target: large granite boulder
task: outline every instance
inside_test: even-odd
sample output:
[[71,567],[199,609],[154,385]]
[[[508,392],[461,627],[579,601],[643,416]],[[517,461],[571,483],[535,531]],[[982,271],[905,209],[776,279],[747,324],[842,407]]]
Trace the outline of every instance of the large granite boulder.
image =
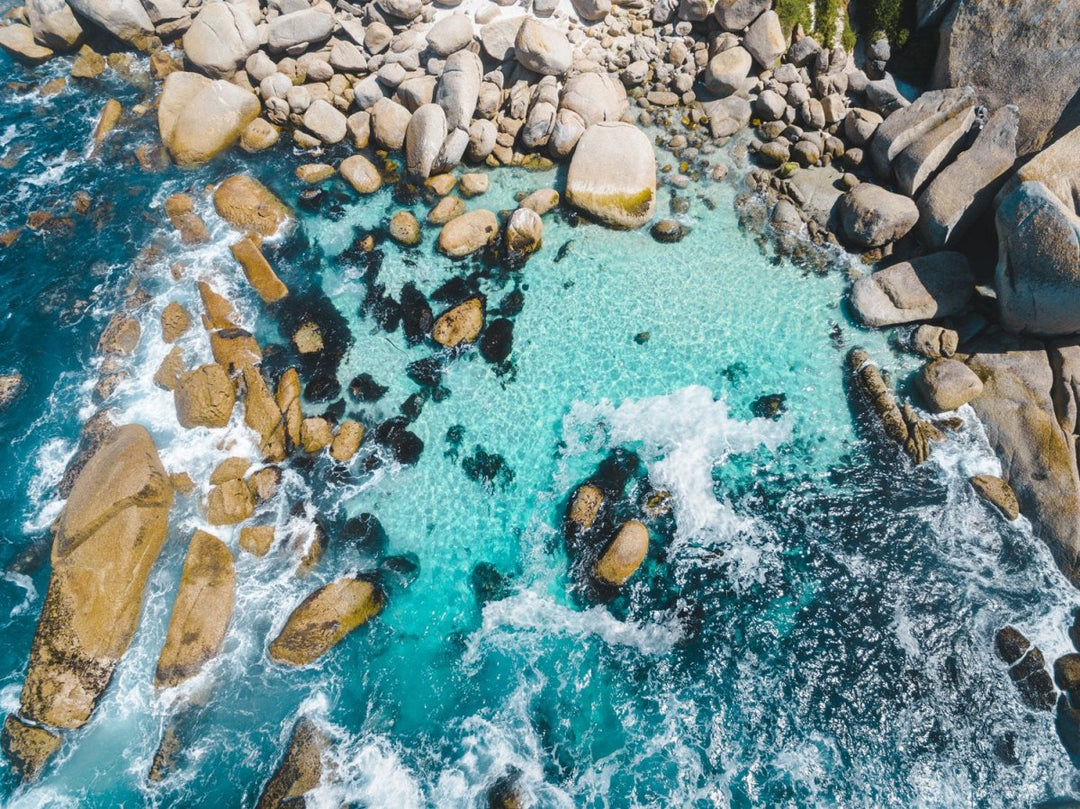
[[[1080,382],[1080,351],[1075,347],[1048,350],[1038,340],[1000,334],[978,338],[974,344],[965,347],[970,353],[967,363],[983,382],[983,392],[971,402],[982,424],[988,439],[1002,463],[1003,475],[1015,492],[1023,514],[1031,521],[1035,534],[1047,542],[1059,567],[1074,584],[1080,584],[1080,485],[1075,452],[1075,420]],[[1055,403],[1054,391],[1058,391],[1060,401]],[[1067,420],[1058,414],[1072,414]]]
[[780,20],[775,11],[769,10],[764,12],[754,20],[745,33],[742,46],[747,50],[758,64],[767,69],[775,67],[787,50],[787,41],[782,28]]
[[932,412],[944,412],[956,410],[980,394],[983,388],[982,381],[969,367],[959,360],[942,358],[932,361],[923,367],[915,377],[915,386]]
[[291,210],[264,185],[248,174],[236,174],[224,180],[214,192],[213,201],[216,212],[227,222],[241,232],[253,232],[266,237],[272,236],[282,227],[291,222]]
[[628,109],[628,102],[625,86],[610,74],[590,71],[576,74],[565,81],[558,104],[559,110],[570,110],[580,116],[586,127],[604,121],[619,121]]
[[771,6],[770,0],[717,0],[713,13],[721,27],[729,31],[741,31],[751,24],[760,14]]
[[32,721],[56,728],[75,729],[85,724],[104,692],[137,627],[146,581],[166,538],[168,516],[173,500],[173,489],[150,435],[142,426],[130,425],[117,428],[83,468],[53,529],[52,573],[32,647],[29,667],[21,698],[21,714]]
[[934,319],[960,313],[973,295],[974,278],[966,258],[961,253],[943,252],[892,265],[860,279],[853,284],[850,303],[856,317],[867,326],[882,327]]
[[432,330],[432,339],[438,344],[450,348],[475,341],[483,328],[485,320],[484,303],[480,298],[472,298],[442,313],[434,323]]
[[74,48],[82,38],[83,30],[66,0],[28,0],[25,5],[27,17],[35,40],[54,50],[64,51]]
[[1080,128],[1076,128],[1032,159],[1013,176],[999,194],[996,221],[999,245],[996,285],[1002,322],[1009,330],[1049,335],[1080,333],[1080,157]]
[[159,687],[172,687],[196,675],[219,651],[232,614],[235,596],[235,573],[232,555],[221,539],[202,531],[196,531],[191,540],[182,570],[179,590],[175,600],[164,646],[158,660],[154,684]]
[[565,34],[558,29],[528,17],[521,25],[514,40],[514,51],[517,61],[525,68],[541,75],[561,76],[570,68],[572,61],[572,48]]
[[251,92],[224,80],[213,80],[197,74],[179,71],[170,74],[166,79],[159,103],[158,122],[162,141],[177,164],[187,166],[206,162],[232,146],[240,137],[246,126],[259,115],[261,107],[258,98]]
[[443,107],[431,102],[420,107],[412,114],[406,129],[405,140],[406,167],[409,174],[418,179],[425,180],[431,175],[433,166],[438,156],[447,135],[447,120]]
[[526,18],[525,16],[515,16],[510,18],[497,19],[484,25],[480,30],[480,38],[483,51],[492,59],[499,63],[505,61],[512,55],[517,35]]
[[295,49],[302,51],[312,44],[322,42],[329,38],[334,29],[334,16],[322,8],[316,7],[296,10],[279,16],[269,22],[267,46],[274,54]]
[[918,228],[924,242],[932,249],[941,249],[953,239],[962,236],[989,207],[1000,184],[1016,159],[1016,142],[1019,120],[1018,109],[1014,106],[1005,106],[993,113],[969,149],[960,154],[954,162],[944,168],[926,187],[917,200],[920,216]]
[[235,389],[226,369],[216,362],[199,367],[180,376],[173,391],[177,418],[181,426],[189,429],[197,427],[222,428],[228,424],[235,404]]
[[428,47],[436,56],[445,57],[468,46],[472,42],[474,37],[473,22],[469,15],[462,13],[452,13],[436,22],[426,34],[426,39]]
[[16,23],[0,26],[0,47],[14,59],[24,64],[32,66],[38,65],[53,57],[53,50],[38,43],[31,28],[25,25]]
[[704,72],[703,82],[709,91],[720,96],[727,96],[737,92],[746,84],[753,62],[753,58],[747,50],[739,45],[715,54],[709,61]]
[[863,182],[857,185],[841,198],[838,209],[843,234],[847,242],[855,246],[869,248],[880,247],[902,238],[915,226],[919,216],[917,205],[909,197],[891,192],[876,184]]
[[881,177],[887,177],[893,160],[904,150],[939,125],[972,106],[975,99],[974,91],[969,85],[924,93],[915,102],[890,114],[877,128],[870,142],[869,153],[873,167]]
[[138,48],[146,47],[150,37],[154,36],[154,29],[151,19],[139,0],[68,0],[68,4],[74,12],[122,40]]
[[976,120],[976,108],[972,103],[957,110],[955,114],[927,132],[901,152],[893,162],[892,167],[898,190],[904,194],[915,197],[939,168],[955,156]]
[[380,613],[385,603],[385,596],[374,583],[358,578],[342,578],[315,591],[293,610],[279,634],[269,646],[269,655],[275,662],[298,666],[312,663],[328,651],[352,631]]
[[620,122],[603,122],[589,126],[578,142],[567,173],[566,198],[575,207],[584,211],[610,227],[629,229],[640,227],[649,221],[655,208],[656,188],[656,165],[652,145],[647,135],[635,126]]
[[182,38],[185,59],[203,73],[214,78],[231,78],[245,63],[247,59],[259,47],[259,36],[251,18],[243,7],[223,2],[210,2],[203,5]]
[[1014,103],[1021,111],[1016,150],[1022,155],[1036,151],[1046,142],[1051,131],[1060,132],[1079,123],[1080,107],[1076,95],[1080,80],[1080,13],[1073,2],[1048,3],[1044,0],[957,0],[940,26],[938,52],[934,70],[933,87],[973,85],[981,101],[992,108]]
[[448,57],[437,84],[434,100],[445,112],[446,126],[447,133],[457,129],[468,130],[471,120],[476,108],[479,95],[483,68],[479,57],[470,51],[459,50]]

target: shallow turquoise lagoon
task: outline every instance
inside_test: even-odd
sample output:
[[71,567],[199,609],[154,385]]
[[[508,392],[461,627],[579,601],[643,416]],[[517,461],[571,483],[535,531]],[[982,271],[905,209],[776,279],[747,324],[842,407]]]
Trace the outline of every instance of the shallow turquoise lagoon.
[[[178,501],[166,550],[153,573],[140,630],[90,724],[73,735],[38,783],[22,788],[7,774],[0,792],[11,807],[253,806],[299,714],[315,717],[337,741],[311,807],[476,807],[495,781],[513,772],[523,792],[540,807],[1021,806],[1073,793],[1076,773],[1057,740],[1050,716],[1026,711],[990,647],[995,628],[1014,621],[1052,657],[1065,651],[1073,594],[1026,525],[1006,526],[972,496],[965,477],[997,469],[973,415],[917,472],[856,424],[843,381],[844,353],[861,344],[902,379],[910,367],[886,339],[851,326],[841,306],[849,269],[841,262],[819,276],[763,252],[735,216],[736,182],[704,183],[687,190],[689,235],[678,245],[657,245],[646,232],[616,233],[554,213],[545,217],[544,248],[519,271],[438,256],[430,227],[420,247],[404,252],[383,239],[373,255],[350,247],[404,205],[423,217],[425,206],[394,199],[391,188],[361,200],[335,178],[318,213],[299,210],[297,228],[266,249],[297,301],[331,301],[350,337],[337,375],[346,407],[373,432],[421,389],[406,369],[436,352],[378,324],[371,288],[396,299],[409,281],[429,298],[456,276],[514,323],[509,363],[496,368],[473,349],[443,360],[441,384],[409,426],[425,445],[417,464],[401,465],[369,439],[346,473],[321,462],[290,466],[272,516],[294,541],[260,560],[238,551],[237,532],[218,531],[237,556],[238,603],[221,658],[179,692],[154,693],[152,680],[188,537],[202,523],[195,497]],[[215,216],[201,189],[239,169],[250,170],[294,206],[301,191],[288,149],[252,158],[231,157],[196,172],[141,170],[134,149],[154,139],[153,116],[131,117],[96,155],[86,145],[100,106],[110,93],[131,109],[147,92],[110,72],[100,84],[68,88],[55,98],[8,86],[0,116],[0,230],[17,227],[33,209],[65,211],[75,190],[88,190],[95,206],[68,231],[30,233],[0,254],[0,363],[27,375],[27,393],[0,417],[3,515],[0,519],[0,709],[15,710],[48,569],[27,559],[61,506],[53,491],[91,406],[96,339],[135,276],[152,298],[141,310],[143,340],[111,405],[152,430],[166,466],[203,482],[217,461],[256,450],[239,417],[225,431],[180,430],[170,396],[149,381],[166,350],[156,320],[172,299],[198,312],[197,278],[235,298],[245,324],[268,346],[268,371],[287,363],[290,311],[268,311],[250,291],[227,249],[235,234]],[[568,495],[610,457],[640,459],[628,492],[668,492],[669,514],[648,518],[654,536],[646,565],[617,599],[600,599],[575,578],[560,526]],[[269,662],[264,649],[293,606],[320,584],[353,571],[377,575],[390,593],[387,611],[312,667],[288,671]],[[185,248],[165,223],[161,202],[180,189],[195,192],[214,239],[208,247]],[[469,207],[512,208],[514,193],[559,183],[558,175],[503,170]],[[168,779],[150,786],[145,775],[166,726],[176,721],[186,746]],[[310,576],[293,575],[315,517],[327,525],[329,550]],[[373,514],[385,530],[385,546],[349,542],[344,523],[362,514]],[[348,395],[350,381],[363,372],[388,389],[379,401],[362,405]],[[196,327],[180,341],[191,364],[211,358],[204,333]],[[781,418],[755,417],[755,401],[783,393]],[[642,512],[629,497],[620,514]],[[0,63],[18,81],[22,69]]]

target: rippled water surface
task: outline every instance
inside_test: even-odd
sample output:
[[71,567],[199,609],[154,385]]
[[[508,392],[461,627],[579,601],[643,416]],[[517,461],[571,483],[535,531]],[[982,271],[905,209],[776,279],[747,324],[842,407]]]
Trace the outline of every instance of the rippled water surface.
[[[847,281],[841,266],[817,276],[769,256],[736,224],[734,183],[704,183],[688,190],[690,235],[678,245],[657,245],[646,232],[614,233],[558,215],[545,216],[544,248],[520,271],[445,259],[434,252],[434,228],[412,252],[383,243],[369,256],[349,248],[403,205],[388,188],[362,201],[335,178],[320,213],[299,213],[299,227],[265,250],[293,294],[282,311],[268,311],[249,290],[227,247],[236,236],[214,213],[203,189],[242,167],[294,205],[301,190],[287,149],[253,158],[229,157],[195,172],[143,170],[135,150],[156,140],[153,117],[130,112],[149,90],[115,72],[48,97],[18,84],[31,76],[5,60],[0,117],[0,231],[20,226],[35,209],[71,217],[0,250],[0,367],[24,373],[28,391],[0,417],[0,566],[0,709],[15,710],[47,577],[48,526],[61,506],[54,491],[91,404],[98,335],[136,280],[151,296],[138,310],[144,338],[113,401],[119,418],[148,426],[170,471],[188,471],[201,485],[224,456],[257,452],[239,418],[226,431],[181,430],[170,397],[149,380],[167,350],[156,321],[170,300],[198,313],[197,278],[229,294],[268,350],[268,372],[289,362],[287,323],[302,306],[332,305],[348,347],[337,376],[344,389],[361,372],[389,389],[376,404],[345,403],[371,429],[420,391],[405,369],[434,352],[378,325],[371,290],[397,298],[408,281],[429,297],[454,276],[467,279],[514,322],[510,363],[495,368],[472,349],[446,363],[440,388],[410,425],[425,447],[416,465],[368,461],[379,452],[369,440],[346,473],[322,461],[289,467],[273,515],[281,525],[300,529],[318,514],[330,530],[329,552],[309,577],[294,576],[299,551],[283,548],[260,560],[238,551],[237,532],[216,530],[237,556],[237,605],[222,655],[181,693],[155,693],[152,680],[188,538],[202,524],[196,497],[177,500],[168,543],[150,581],[140,630],[90,724],[73,735],[37,784],[20,788],[8,773],[0,788],[9,806],[253,806],[300,713],[322,722],[336,743],[311,807],[474,807],[494,782],[511,771],[536,807],[1025,806],[1074,790],[1074,770],[1055,735],[1051,716],[1024,709],[990,645],[996,627],[1016,622],[1052,657],[1065,651],[1073,593],[1023,523],[1008,527],[973,497],[966,476],[998,469],[973,416],[917,471],[867,436],[852,418],[841,370],[847,347],[863,344],[901,376],[910,368],[882,336],[853,328],[839,305]],[[569,493],[609,458],[637,458],[619,514],[636,517],[651,493],[669,492],[671,513],[651,518],[648,562],[617,599],[600,599],[575,578],[560,526]],[[290,671],[269,662],[264,649],[292,607],[317,586],[352,571],[378,575],[390,594],[387,611],[313,666]],[[185,248],[164,221],[162,200],[181,189],[194,193],[214,239],[209,246]],[[469,207],[512,208],[514,193],[560,182],[558,175],[503,170]],[[186,745],[170,778],[151,786],[145,778],[164,728],[179,717]],[[385,548],[350,545],[340,533],[346,518],[373,513],[387,532]],[[110,94],[129,110],[119,130],[96,153],[88,145],[98,111]],[[204,331],[196,327],[180,341],[190,364],[211,359]],[[758,397],[783,393],[786,411],[778,421],[754,416]],[[94,200],[88,215],[69,213],[78,189]]]

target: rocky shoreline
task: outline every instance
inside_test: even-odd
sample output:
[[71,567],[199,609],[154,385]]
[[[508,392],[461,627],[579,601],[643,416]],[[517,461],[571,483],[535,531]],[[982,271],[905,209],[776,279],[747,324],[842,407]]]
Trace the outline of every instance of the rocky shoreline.
[[[1016,87],[972,64],[971,53],[1006,26],[1010,43],[1029,42],[1033,22],[965,0],[933,4],[921,24],[940,33],[935,89],[910,99],[890,73],[890,43],[872,30],[852,44],[841,14],[827,33],[809,31],[767,0],[630,2],[534,0],[531,6],[415,0],[229,2],[32,0],[6,14],[0,47],[30,65],[73,52],[71,80],[90,80],[127,49],[146,51],[156,98],[134,111],[106,101],[93,139],[103,141],[125,115],[156,115],[162,147],[139,160],[197,167],[236,147],[252,154],[287,141],[300,157],[301,205],[320,208],[320,183],[338,174],[361,196],[394,182],[432,203],[426,223],[404,210],[392,215],[379,237],[415,246],[424,227],[439,228],[438,249],[453,260],[488,252],[517,268],[543,246],[543,218],[561,205],[614,229],[650,228],[658,242],[682,238],[679,191],[726,176],[723,148],[745,166],[744,222],[769,229],[779,251],[820,266],[823,248],[856,253],[877,269],[855,279],[847,305],[866,327],[902,329],[905,347],[928,360],[900,397],[862,351],[848,355],[854,386],[891,440],[917,465],[960,419],[954,412],[970,404],[1002,462],[1003,477],[978,476],[971,486],[1010,520],[1025,515],[1070,581],[1080,585],[1080,474],[1077,456],[1077,271],[1080,266],[1080,133],[1057,83],[1033,89],[1027,77],[1045,68],[1046,53],[1010,54]],[[318,391],[337,385],[331,328],[315,319],[295,323],[290,335],[302,362],[274,379],[262,369],[264,349],[241,327],[229,301],[201,281],[202,318],[215,362],[189,369],[178,346],[159,367],[154,382],[174,393],[177,419],[186,428],[222,428],[239,402],[259,445],[259,469],[241,457],[225,461],[205,482],[166,473],[145,430],[91,419],[65,484],[68,502],[54,529],[52,575],[18,715],[4,722],[4,747],[25,777],[34,778],[61,744],[57,733],[86,723],[137,626],[146,576],[160,549],[172,500],[209,484],[204,510],[209,525],[242,525],[241,548],[261,556],[275,543],[274,526],[259,522],[259,508],[274,498],[283,462],[324,453],[347,464],[365,442],[365,427],[354,419],[304,415],[301,401],[325,401]],[[230,618],[235,584],[231,553],[212,533],[193,537],[156,679],[169,688],[193,676],[217,653]],[[294,611],[267,652],[278,663],[306,666],[382,610],[386,595],[376,582],[346,577],[315,590]],[[291,211],[260,183],[240,173],[215,186],[213,207],[241,236],[230,251],[267,308],[291,294],[268,261],[262,244],[290,227]],[[392,303],[409,333],[450,357],[474,342],[494,365],[509,354],[513,320],[492,317],[483,298],[465,295],[437,314],[423,297],[407,301]],[[1037,649],[1007,633],[996,642],[1028,702],[1069,722],[1080,702],[1070,654],[1054,665],[1060,700]],[[650,528],[635,518],[608,525],[582,552],[584,576],[601,589],[624,585],[648,554]],[[530,193],[514,211],[465,210],[463,199],[485,194],[488,168],[548,168],[566,161],[565,187]],[[326,735],[302,722],[260,805],[281,805],[312,779]],[[102,334],[96,403],[106,404],[141,336],[138,321],[121,311]],[[192,197],[178,193],[165,202],[165,215],[186,245],[209,238]],[[568,543],[591,527],[606,493],[588,481],[574,493],[568,511]],[[371,431],[403,463],[423,451],[405,419]],[[176,304],[161,318],[164,341],[173,343],[199,319]],[[299,541],[302,568],[317,564],[324,541],[317,531]],[[658,184],[673,191],[673,216],[657,216]],[[409,370],[436,397],[439,368]],[[0,406],[18,394],[18,378],[3,377]],[[106,561],[108,574],[93,582],[83,575]],[[987,238],[997,243],[996,267],[987,261]],[[672,161],[658,165],[652,140]]]

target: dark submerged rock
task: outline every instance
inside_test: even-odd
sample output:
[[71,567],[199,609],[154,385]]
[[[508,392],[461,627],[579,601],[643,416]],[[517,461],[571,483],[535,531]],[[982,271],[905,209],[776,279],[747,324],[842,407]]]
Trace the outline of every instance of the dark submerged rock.
[[349,387],[349,391],[351,395],[356,401],[368,403],[377,402],[388,392],[389,388],[378,383],[367,373],[361,373],[352,380]]
[[777,420],[786,412],[786,394],[782,393],[777,393],[773,394],[768,394],[757,398],[751,405],[751,410],[754,416],[760,418],[766,418]]
[[514,480],[514,473],[501,455],[487,452],[478,444],[474,449],[472,454],[462,460],[462,468],[469,479],[481,484],[488,492],[495,489],[506,490]]
[[424,341],[431,332],[434,322],[432,310],[424,296],[413,283],[409,282],[402,287],[400,294],[400,300],[401,322],[407,342],[411,345],[415,345]]
[[479,350],[484,359],[493,364],[499,364],[506,360],[512,351],[513,339],[513,323],[505,318],[499,318],[488,323],[480,341]]

